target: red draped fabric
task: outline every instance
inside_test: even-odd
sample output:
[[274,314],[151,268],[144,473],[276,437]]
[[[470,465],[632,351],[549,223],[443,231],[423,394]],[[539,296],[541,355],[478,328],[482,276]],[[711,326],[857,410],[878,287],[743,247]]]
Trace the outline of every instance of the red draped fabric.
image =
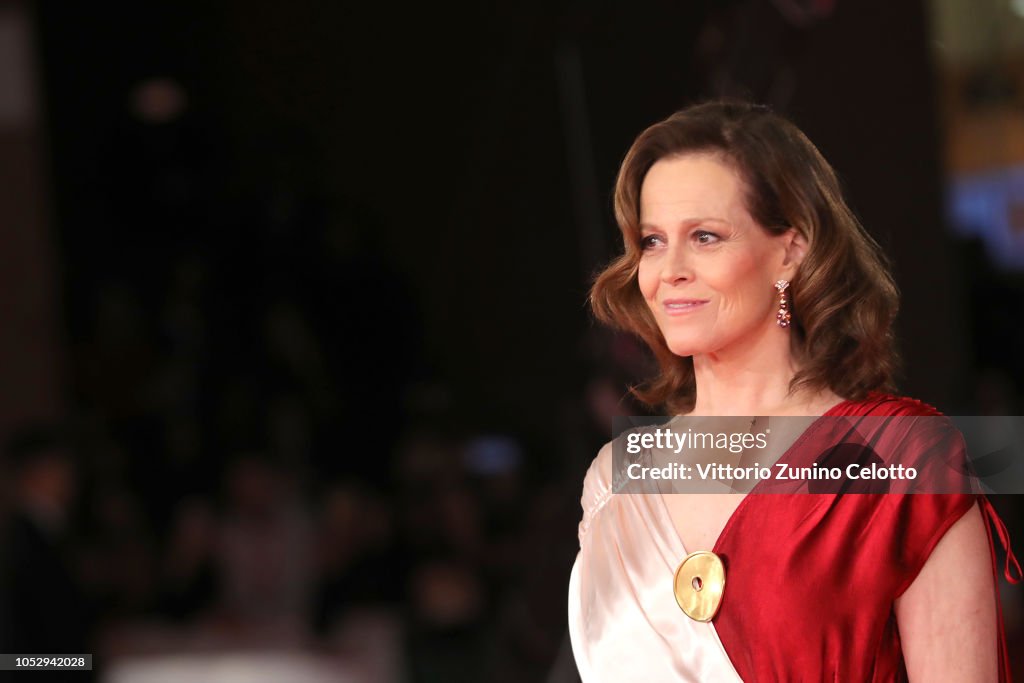
[[[882,494],[876,493],[760,494],[756,490],[743,500],[723,530],[714,548],[726,567],[727,585],[719,612],[712,623],[739,676],[747,683],[774,681],[907,681],[907,677],[893,603],[912,583],[943,534],[978,501],[987,526],[998,603],[998,572],[992,526],[1007,551],[1006,577],[1015,584],[1021,571],[1011,550],[1005,527],[984,494]],[[827,416],[939,416],[938,411],[922,402],[873,392],[865,401],[840,403]],[[873,435],[872,447],[879,453],[907,448],[906,435],[890,427]],[[920,445],[921,458],[946,457],[964,447],[961,440],[947,438]],[[998,613],[1000,682],[1011,680],[1001,609]],[[815,453],[814,444],[804,439],[791,453]],[[1016,566],[1018,576],[1011,576],[1010,562]]]

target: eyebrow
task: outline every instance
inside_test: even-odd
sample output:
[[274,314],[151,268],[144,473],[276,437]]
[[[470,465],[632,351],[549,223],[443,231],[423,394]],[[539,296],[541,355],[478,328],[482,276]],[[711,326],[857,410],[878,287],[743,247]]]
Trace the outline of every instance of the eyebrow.
[[[685,219],[674,224],[675,227],[686,228],[692,227],[706,223],[716,223],[729,225],[728,221],[719,218],[707,217]],[[642,231],[651,231],[660,229],[656,225],[644,222],[638,224],[638,229]]]

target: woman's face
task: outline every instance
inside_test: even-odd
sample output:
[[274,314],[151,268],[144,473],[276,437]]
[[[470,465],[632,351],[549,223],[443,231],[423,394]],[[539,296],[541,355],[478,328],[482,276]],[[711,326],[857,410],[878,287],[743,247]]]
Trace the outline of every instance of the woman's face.
[[732,166],[712,154],[690,154],[656,161],[643,180],[640,199],[641,255],[638,278],[640,289],[671,351],[680,356],[722,353],[745,344],[757,344],[767,335],[785,333],[775,322],[779,296],[773,285],[779,278],[791,278],[795,267],[791,257],[794,230],[779,236],[771,235],[752,219],[745,206],[742,181]]

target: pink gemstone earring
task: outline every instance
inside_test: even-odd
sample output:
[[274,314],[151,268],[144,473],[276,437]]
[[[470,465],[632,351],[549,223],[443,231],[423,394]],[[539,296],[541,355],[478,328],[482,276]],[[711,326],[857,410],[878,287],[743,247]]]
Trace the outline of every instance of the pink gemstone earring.
[[784,328],[790,326],[791,315],[788,309],[788,304],[785,291],[789,286],[789,282],[785,280],[778,280],[774,285],[780,294],[779,309],[777,313],[777,321],[778,325]]

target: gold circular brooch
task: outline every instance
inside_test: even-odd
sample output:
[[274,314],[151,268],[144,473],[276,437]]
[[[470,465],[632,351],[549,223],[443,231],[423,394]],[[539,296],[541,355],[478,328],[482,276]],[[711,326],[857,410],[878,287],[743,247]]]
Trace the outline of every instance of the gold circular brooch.
[[699,622],[707,622],[713,619],[720,606],[725,584],[725,570],[722,561],[715,553],[708,551],[698,551],[685,556],[674,575],[674,595],[679,606],[686,615]]

